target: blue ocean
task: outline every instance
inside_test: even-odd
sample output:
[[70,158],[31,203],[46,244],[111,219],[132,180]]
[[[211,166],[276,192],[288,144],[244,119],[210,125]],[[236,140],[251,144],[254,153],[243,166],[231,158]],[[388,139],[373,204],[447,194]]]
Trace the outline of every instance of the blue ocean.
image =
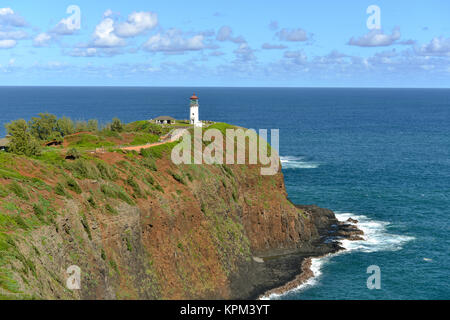
[[[280,153],[289,197],[294,203],[314,204],[334,210],[340,219],[356,218],[365,232],[366,241],[346,242],[341,244],[348,249],[344,253],[313,260],[314,278],[295,290],[273,298],[280,299],[450,299],[450,90],[446,89],[354,89],[296,88],[178,88],[45,87],[0,87],[0,135],[5,135],[4,124],[16,118],[28,119],[40,112],[48,112],[78,120],[94,118],[105,123],[117,116],[126,122],[166,115],[181,119],[188,118],[189,97],[195,92],[199,97],[201,119],[227,122],[255,129],[280,129]],[[381,273],[381,289],[367,289],[367,267],[377,265]]]

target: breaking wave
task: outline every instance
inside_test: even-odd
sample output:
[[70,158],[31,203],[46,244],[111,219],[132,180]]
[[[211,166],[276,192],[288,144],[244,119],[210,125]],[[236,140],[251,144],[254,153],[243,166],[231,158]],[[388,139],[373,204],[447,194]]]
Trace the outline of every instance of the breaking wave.
[[280,159],[282,166],[282,168],[287,169],[311,169],[318,168],[320,164],[316,162],[309,161],[308,162],[306,157],[283,156],[282,156],[281,155]]
[[314,276],[303,283],[296,288],[281,294],[272,294],[265,299],[280,299],[282,296],[292,292],[296,292],[304,290],[317,284],[322,274],[322,266],[330,260],[334,256],[342,254],[350,253],[355,251],[366,252],[366,253],[380,251],[394,251],[401,250],[404,244],[415,239],[414,237],[409,236],[392,234],[388,232],[386,228],[390,223],[388,222],[373,220],[363,215],[357,215],[349,213],[334,213],[339,221],[347,221],[348,218],[352,218],[358,220],[357,226],[364,232],[363,236],[364,240],[351,241],[349,240],[339,240],[340,243],[346,250],[316,258],[311,258],[311,270]]

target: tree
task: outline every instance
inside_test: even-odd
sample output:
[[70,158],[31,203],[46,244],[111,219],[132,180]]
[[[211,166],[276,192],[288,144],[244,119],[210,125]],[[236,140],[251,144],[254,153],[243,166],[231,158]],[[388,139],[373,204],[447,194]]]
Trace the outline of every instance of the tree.
[[48,141],[53,132],[57,130],[57,118],[55,115],[47,113],[40,113],[37,117],[33,117],[29,123],[30,131],[33,136],[38,139],[44,141]]
[[122,123],[119,118],[114,118],[112,121],[111,126],[111,130],[117,132],[121,132],[123,131],[123,127]]
[[20,119],[11,122],[5,126],[7,130],[9,135],[11,135],[9,146],[10,151],[17,154],[30,156],[35,155],[39,155],[41,152],[41,147],[39,143],[35,137],[31,134],[27,123],[24,119]]
[[74,125],[73,121],[69,118],[65,116],[62,116],[64,117],[58,119],[57,122],[57,129],[61,134],[63,136],[70,135],[70,134],[74,133]]
[[75,126],[75,132],[83,132],[88,131],[88,126],[86,121],[76,121]]
[[98,121],[94,119],[90,119],[89,121],[88,119],[87,125],[88,131],[93,132],[99,131],[98,130]]

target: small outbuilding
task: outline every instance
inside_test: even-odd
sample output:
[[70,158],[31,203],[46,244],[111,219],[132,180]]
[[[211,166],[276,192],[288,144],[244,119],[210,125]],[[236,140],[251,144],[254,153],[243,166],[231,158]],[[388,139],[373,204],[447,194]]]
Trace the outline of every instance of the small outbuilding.
[[153,119],[155,123],[160,124],[175,124],[175,120],[176,121],[173,117],[167,116],[160,116],[154,119]]

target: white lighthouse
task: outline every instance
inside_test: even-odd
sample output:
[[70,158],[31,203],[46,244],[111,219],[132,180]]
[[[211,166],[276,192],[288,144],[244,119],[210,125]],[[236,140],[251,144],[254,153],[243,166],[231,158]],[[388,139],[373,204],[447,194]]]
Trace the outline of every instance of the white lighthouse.
[[190,114],[189,118],[190,120],[190,124],[191,124],[197,127],[202,127],[202,123],[199,119],[199,109],[198,98],[195,94],[195,93],[191,96],[190,101]]

